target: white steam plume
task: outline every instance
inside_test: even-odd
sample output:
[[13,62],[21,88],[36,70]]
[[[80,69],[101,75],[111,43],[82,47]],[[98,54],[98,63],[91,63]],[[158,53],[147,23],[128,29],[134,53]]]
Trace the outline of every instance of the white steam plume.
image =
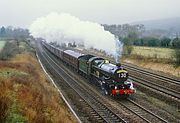
[[115,60],[120,59],[123,47],[122,43],[112,34],[108,31],[105,31],[103,26],[100,25],[100,24],[87,21],[82,21],[78,19],[78,18],[65,13],[60,14],[56,13],[52,13],[44,17],[37,18],[31,25],[29,29],[31,34],[35,37],[39,37],[43,38],[48,42],[57,42],[58,44],[67,43],[72,43],[74,42],[79,43],[83,43],[85,47],[86,48],[90,48],[92,47],[100,50],[104,50],[107,54],[112,54],[117,59]]

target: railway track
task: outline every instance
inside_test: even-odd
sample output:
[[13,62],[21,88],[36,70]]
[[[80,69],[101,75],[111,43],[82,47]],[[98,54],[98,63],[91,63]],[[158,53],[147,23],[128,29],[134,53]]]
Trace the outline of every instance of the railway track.
[[151,79],[154,78],[153,74],[151,78],[151,76],[148,74],[150,76],[146,77],[148,76],[146,75],[140,75],[141,73],[138,69],[137,72],[135,68],[131,69],[133,68],[128,68],[127,67],[128,71],[130,71],[131,74],[130,79],[131,79],[137,84],[139,84],[145,86],[154,90],[160,93],[161,94],[167,95],[166,96],[176,100],[179,101],[180,101],[180,93],[179,88],[180,90],[179,86],[180,87],[179,85],[176,85],[174,86],[175,88],[172,87],[172,85],[169,84],[173,84],[168,81],[169,82],[156,79]]
[[142,68],[137,67],[133,65],[127,64],[123,63],[125,64],[122,64],[122,65],[130,70],[132,70],[140,73],[146,75],[150,76],[159,80],[162,80],[168,83],[173,84],[171,83],[178,85],[180,85],[180,79],[166,76],[166,75],[159,74],[152,72],[149,71]]
[[169,88],[167,88],[158,84],[153,83],[149,80],[145,80],[147,79],[136,77],[138,76],[131,75],[131,77],[128,77],[136,83],[136,84],[140,84],[155,90],[159,92],[167,95],[168,96],[178,100],[180,99],[180,92],[174,90]]
[[[118,102],[130,111],[135,115],[141,118],[142,119],[144,119],[142,120],[149,123],[152,122],[158,122],[158,123],[162,122],[167,123],[167,121],[158,116],[150,111],[139,105],[131,100],[126,101],[128,100],[122,102],[118,101]],[[105,112],[109,112],[109,111],[105,109],[104,105],[102,108],[102,104],[103,103],[101,103],[96,100],[95,99],[93,103],[96,105],[95,110],[96,108],[99,112],[100,111],[98,107],[101,107],[101,108],[106,110],[107,111]],[[108,115],[112,116],[113,114],[111,113]],[[53,59],[53,57],[50,58],[54,60],[55,60],[57,59]],[[79,90],[83,88],[82,86],[80,89],[79,87]],[[96,98],[100,98],[98,97],[93,97]],[[46,56],[49,57],[51,56]],[[87,97],[90,98],[92,97]],[[103,114],[102,112],[101,114]],[[101,120],[102,122],[102,119]]]
[[126,65],[126,67],[128,70],[132,77],[137,78],[138,75],[138,78],[141,78],[145,80],[150,80],[147,82],[153,84],[151,85],[156,85],[156,86],[169,91],[174,93],[175,95],[178,94],[180,95],[180,83],[177,81],[176,81],[169,79],[164,79],[166,78],[156,76],[156,73],[155,75],[153,74],[149,74],[147,71],[147,73],[143,71],[141,72],[138,68],[134,68],[128,67]]
[[[49,57],[43,53],[42,52],[40,53],[39,51],[39,55],[41,59],[44,59],[52,69],[54,71],[55,71],[58,76],[69,85],[69,89],[71,88],[74,92],[75,93],[81,98],[81,104],[82,102],[87,111],[88,110],[92,118],[93,117],[98,122],[106,122],[108,123],[113,122],[126,123],[126,121],[119,116],[110,109],[107,107],[102,103],[97,100],[95,96],[94,96],[88,92],[83,88],[80,86],[79,85],[77,81],[75,80],[70,76]],[[67,77],[68,75],[68,79]]]
[[146,109],[132,100],[130,99],[129,99],[125,101],[118,101],[118,103],[119,103],[125,107],[129,110],[131,111],[138,116],[143,119],[145,119],[143,120],[149,123],[156,123],[154,122],[158,123],[163,122],[163,123],[167,123],[169,122],[165,120],[154,113]]

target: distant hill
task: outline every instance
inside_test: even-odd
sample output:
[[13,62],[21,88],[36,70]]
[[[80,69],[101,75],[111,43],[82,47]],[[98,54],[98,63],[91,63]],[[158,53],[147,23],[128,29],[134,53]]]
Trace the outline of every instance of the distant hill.
[[180,32],[180,17],[176,17],[174,18],[170,18],[164,19],[154,20],[142,21],[131,23],[134,24],[141,24],[145,25],[146,29],[158,29],[167,30],[173,32]]

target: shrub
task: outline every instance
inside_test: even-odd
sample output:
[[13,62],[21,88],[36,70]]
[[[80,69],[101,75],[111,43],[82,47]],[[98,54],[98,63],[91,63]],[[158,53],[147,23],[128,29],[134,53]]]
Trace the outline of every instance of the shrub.
[[175,62],[176,66],[180,66],[180,49],[175,49],[174,55],[175,59]]
[[129,54],[130,56],[133,50],[133,46],[131,45],[126,45],[124,48],[124,54],[129,56]]
[[0,59],[3,60],[7,60],[12,57],[16,54],[21,52],[21,51],[18,46],[16,41],[8,41],[5,45],[3,49],[0,54]]

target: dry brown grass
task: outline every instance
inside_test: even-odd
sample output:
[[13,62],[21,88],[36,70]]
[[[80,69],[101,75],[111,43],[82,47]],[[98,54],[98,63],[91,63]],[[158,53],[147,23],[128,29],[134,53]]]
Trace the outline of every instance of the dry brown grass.
[[133,46],[133,50],[132,54],[138,55],[151,58],[155,58],[166,59],[172,59],[172,55],[174,51],[173,49],[167,48],[152,47],[135,46]]
[[[26,54],[19,54],[17,55],[9,61],[0,61],[0,71],[1,69],[0,76],[0,111],[1,109],[0,116],[0,121],[5,121],[9,120],[8,114],[9,115],[12,111],[12,105],[16,103],[16,107],[18,107],[18,114],[22,116],[24,118],[20,118],[30,123],[66,123],[77,122],[75,118],[69,111],[63,100],[59,97],[59,93],[58,92],[44,74],[37,60],[33,55],[29,53],[24,53]],[[1,72],[4,71],[6,72]]]
[[8,95],[7,92],[7,91],[9,87],[7,85],[6,87],[4,81],[1,80],[0,83],[1,81],[1,85],[4,85],[4,87],[0,86],[0,91],[1,89],[0,94],[0,120],[1,122],[5,122],[7,118],[8,114],[8,112],[11,102],[10,98],[6,95]]

